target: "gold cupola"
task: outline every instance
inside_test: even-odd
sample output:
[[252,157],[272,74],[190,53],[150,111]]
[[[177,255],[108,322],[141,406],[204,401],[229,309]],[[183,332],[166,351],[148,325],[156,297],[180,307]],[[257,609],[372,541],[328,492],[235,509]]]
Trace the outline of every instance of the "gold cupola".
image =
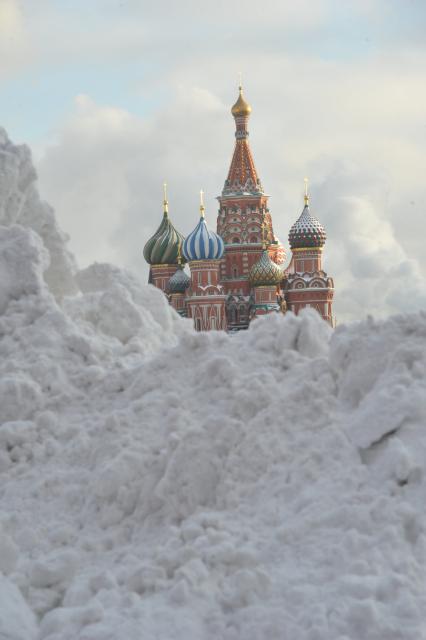
[[251,114],[252,109],[249,103],[244,99],[243,94],[242,86],[240,83],[239,88],[239,96],[237,100],[233,106],[231,110],[233,116],[236,117],[243,117],[243,116],[247,117]]

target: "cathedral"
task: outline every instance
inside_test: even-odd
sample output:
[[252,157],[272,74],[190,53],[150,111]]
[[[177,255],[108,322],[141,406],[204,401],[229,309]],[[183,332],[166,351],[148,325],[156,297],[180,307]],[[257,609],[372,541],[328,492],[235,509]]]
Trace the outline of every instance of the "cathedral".
[[[238,98],[231,111],[235,121],[235,146],[230,168],[219,201],[216,232],[207,227],[202,191],[200,202],[200,220],[186,238],[175,229],[169,217],[167,195],[165,190],[163,218],[159,227],[144,247],[144,257],[150,266],[149,282],[162,290],[175,310],[181,315],[193,319],[195,330],[224,330],[233,331],[246,329],[251,321],[258,316],[270,313],[298,312],[305,307],[312,307],[329,323],[334,326],[332,311],[334,282],[322,268],[322,255],[326,237],[324,227],[310,211],[307,183],[305,178],[304,209],[291,228],[288,237],[292,255],[287,266],[285,249],[274,233],[272,219],[268,206],[268,197],[264,191],[254,163],[248,140],[248,123],[251,110],[240,85]],[[187,262],[190,275],[184,270]]]

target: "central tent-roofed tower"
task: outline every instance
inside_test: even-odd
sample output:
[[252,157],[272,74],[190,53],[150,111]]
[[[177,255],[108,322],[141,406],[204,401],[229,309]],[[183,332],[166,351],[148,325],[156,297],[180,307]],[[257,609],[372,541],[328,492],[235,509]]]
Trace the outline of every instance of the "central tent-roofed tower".
[[220,204],[217,221],[217,233],[224,239],[225,251],[221,264],[221,280],[228,298],[227,305],[228,327],[243,328],[249,324],[250,291],[249,271],[262,255],[262,242],[266,240],[271,259],[278,264],[282,264],[285,259],[284,249],[274,234],[271,215],[268,206],[268,196],[264,191],[254,163],[248,140],[248,122],[252,109],[245,99],[240,84],[238,98],[231,111],[235,121],[235,147],[227,178],[222,193],[218,198]]

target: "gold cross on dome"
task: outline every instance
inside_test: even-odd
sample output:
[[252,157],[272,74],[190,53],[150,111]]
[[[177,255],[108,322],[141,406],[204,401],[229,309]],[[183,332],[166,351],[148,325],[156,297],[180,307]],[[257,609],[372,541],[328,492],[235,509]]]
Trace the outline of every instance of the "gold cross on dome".
[[305,188],[304,193],[304,199],[305,205],[308,205],[309,203],[308,184],[308,179],[306,176],[304,179]]
[[201,188],[200,193],[200,209],[201,217],[204,217],[205,208],[204,205],[204,200],[203,195],[204,197],[204,192]]
[[163,201],[164,213],[166,214],[168,213],[168,209],[167,190],[167,183],[164,182],[163,185]]

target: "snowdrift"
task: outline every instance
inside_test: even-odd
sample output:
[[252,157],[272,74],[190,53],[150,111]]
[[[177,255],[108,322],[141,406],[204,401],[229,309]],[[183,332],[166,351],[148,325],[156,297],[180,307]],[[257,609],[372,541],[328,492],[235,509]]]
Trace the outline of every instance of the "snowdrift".
[[371,319],[332,331],[314,312],[258,319],[248,331],[232,336],[219,333],[198,334],[169,308],[162,293],[113,266],[95,264],[80,272],[66,248],[66,238],[57,228],[51,209],[38,198],[28,149],[13,146],[3,132],[0,138],[0,562],[0,638],[19,640],[223,639],[228,640],[418,640],[426,637],[426,535],[424,514],[426,439],[426,314],[399,316],[378,323]]

